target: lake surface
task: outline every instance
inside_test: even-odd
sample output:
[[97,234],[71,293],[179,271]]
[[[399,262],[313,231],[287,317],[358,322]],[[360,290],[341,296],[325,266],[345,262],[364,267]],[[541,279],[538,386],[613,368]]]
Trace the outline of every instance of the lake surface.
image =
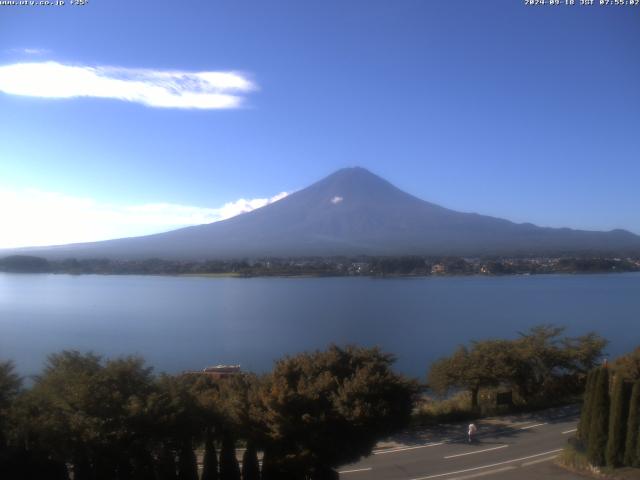
[[65,349],[91,350],[106,356],[141,354],[159,371],[176,372],[221,363],[240,363],[244,369],[262,372],[271,369],[274,360],[283,355],[323,347],[332,342],[377,345],[397,356],[397,370],[423,378],[430,362],[453,351],[456,346],[469,340],[496,337],[512,338],[534,324],[551,323],[566,326],[570,336],[595,331],[611,340],[607,351],[614,356],[640,345],[640,274],[411,278],[378,279],[364,278],[232,278],[18,274],[0,274],[0,359],[13,359],[22,375],[39,372],[47,354]]

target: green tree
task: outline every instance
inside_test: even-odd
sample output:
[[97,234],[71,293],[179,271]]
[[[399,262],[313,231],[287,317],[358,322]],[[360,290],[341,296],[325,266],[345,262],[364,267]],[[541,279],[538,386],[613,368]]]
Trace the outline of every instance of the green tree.
[[339,474],[333,469],[320,467],[314,471],[311,477],[311,480],[339,480]]
[[460,347],[452,356],[441,359],[433,364],[428,375],[429,385],[438,393],[444,394],[453,389],[466,389],[470,392],[472,408],[478,408],[478,394],[481,388],[488,388],[504,385],[513,387],[524,402],[535,400],[545,401],[559,396],[581,391],[584,385],[586,375],[598,361],[607,342],[594,332],[577,338],[560,337],[563,328],[550,325],[540,325],[520,334],[519,338],[512,340],[502,340],[498,339],[472,342],[470,348]]
[[581,440],[585,445],[588,444],[589,427],[589,423],[591,416],[591,408],[594,396],[594,387],[595,379],[597,378],[598,370],[592,369],[587,375],[585,390],[583,397],[583,401],[579,423],[578,422],[577,438]]
[[0,362],[0,455],[6,447],[6,440],[7,436],[9,412],[20,392],[22,385],[22,380],[15,372],[15,367],[12,361]]
[[217,455],[211,431],[210,429],[206,434],[205,445],[205,450],[203,462],[203,468],[201,480],[217,480],[219,479]]
[[587,457],[592,464],[598,466],[603,466],[605,463],[605,451],[607,443],[607,439],[609,420],[609,372],[607,368],[599,368],[598,375],[595,384],[593,402],[591,408],[591,414],[588,446],[587,447]]
[[185,480],[194,478],[194,471],[197,478],[197,468],[193,445],[199,444],[203,441],[208,427],[209,412],[203,408],[202,400],[209,380],[202,375],[181,375],[177,376],[163,375],[159,378],[157,385],[159,396],[154,399],[156,404],[154,408],[157,413],[156,423],[158,430],[158,435],[166,449],[170,449],[177,452],[178,462],[177,468],[179,480]]
[[111,478],[128,479],[135,474],[141,479],[151,471],[150,449],[153,436],[147,412],[147,401],[153,389],[153,379],[150,368],[145,366],[142,359],[134,357],[121,358],[105,362],[99,357],[90,353],[84,354],[71,350],[49,356],[42,375],[37,378],[29,394],[25,396],[23,408],[16,413],[22,420],[21,430],[31,450],[46,451],[53,459],[74,464],[74,478],[93,478],[97,480]]
[[640,457],[638,454],[639,445],[640,417],[640,379],[633,384],[633,386],[629,406],[629,410],[627,422],[627,429],[624,454],[623,463],[628,466],[636,467],[640,466]]
[[242,468],[242,480],[259,480],[260,476],[259,463],[257,455],[257,451],[253,443],[249,443],[243,455]]
[[279,464],[280,475],[291,475],[295,478],[305,478],[317,471],[325,471],[370,454],[377,441],[405,426],[409,420],[416,388],[415,384],[392,372],[393,357],[378,350],[353,347],[342,348],[333,345],[327,351],[301,354],[278,361],[271,375],[263,384],[261,398],[264,410],[264,421],[269,440],[269,453],[273,453],[272,460]]
[[620,374],[614,376],[610,407],[609,422],[609,427],[606,452],[606,464],[613,467],[618,467],[622,465],[624,457],[627,420],[628,403],[627,388],[624,380]]
[[46,259],[39,257],[23,255],[13,255],[0,259],[0,271],[23,273],[37,273],[50,271],[50,267],[49,263]]
[[177,480],[177,468],[175,454],[167,445],[162,445],[159,449],[155,465],[155,474],[158,480]]
[[219,407],[222,412],[222,430],[231,431],[238,437],[246,441],[247,447],[243,456],[242,474],[243,480],[260,479],[260,472],[257,457],[257,445],[265,445],[269,442],[264,423],[264,410],[261,403],[260,396],[261,379],[253,374],[242,374],[226,379],[220,385],[220,392]]
[[220,480],[240,480],[241,474],[236,455],[235,443],[231,434],[226,432],[223,438],[220,456]]
[[85,354],[75,351],[65,351],[49,356],[42,375],[37,378],[31,391],[30,413],[28,430],[34,435],[39,447],[50,452],[57,457],[73,464],[74,475],[80,480],[94,476],[92,466],[94,462],[92,457],[97,452],[99,445],[99,433],[101,422],[95,416],[87,413],[99,405],[99,401],[92,396],[92,384],[102,368],[100,357],[90,353]]
[[197,461],[191,441],[185,439],[182,443],[178,457],[178,480],[198,480]]
[[147,400],[154,387],[151,367],[147,367],[141,357],[124,357],[106,361],[103,367],[93,379],[90,390],[90,394],[96,403],[90,406],[89,413],[95,418],[98,425],[98,451],[104,458],[101,462],[116,466],[119,478],[131,478],[134,468],[144,472],[150,456],[149,452],[152,447],[150,420],[146,414]]
[[260,399],[261,379],[254,374],[242,374],[226,379],[220,385],[218,404],[221,413],[220,426],[222,430],[235,433],[236,437],[244,440],[257,446],[262,445],[267,441],[264,424],[264,411]]
[[261,480],[279,480],[278,473],[277,462],[276,462],[273,454],[270,449],[266,449],[263,454],[262,466],[261,471]]
[[551,325],[540,325],[532,328],[527,332],[520,334],[520,338],[513,342],[517,350],[515,373],[513,381],[521,398],[526,401],[536,397],[544,396],[545,386],[552,382],[566,363],[566,356],[561,346],[559,335],[563,332],[564,328]]
[[447,394],[451,389],[462,388],[469,391],[471,399],[471,409],[477,409],[479,405],[478,399],[480,388],[495,387],[515,376],[514,357],[515,353],[512,342],[505,340],[486,340],[488,341],[473,342],[470,350],[463,346],[459,347],[452,356],[440,359],[432,365],[428,375],[428,383],[433,390],[442,395]]
[[582,375],[583,377],[600,363],[603,353],[608,341],[593,331],[584,335],[577,337],[565,337],[560,342],[564,359],[564,368],[571,373]]
[[629,353],[617,358],[613,363],[612,368],[627,380],[633,382],[640,379],[640,346]]
[[640,432],[638,432],[637,441],[636,440],[635,459],[635,464],[636,466],[640,466]]

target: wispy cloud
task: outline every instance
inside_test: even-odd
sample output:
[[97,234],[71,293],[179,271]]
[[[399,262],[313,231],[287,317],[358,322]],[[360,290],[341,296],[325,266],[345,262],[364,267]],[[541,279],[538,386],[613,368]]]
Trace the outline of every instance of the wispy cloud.
[[216,208],[212,208],[168,203],[160,203],[133,205],[114,205],[90,199],[37,190],[0,190],[0,223],[2,230],[0,237],[0,248],[51,245],[93,241],[151,234],[182,227],[220,221],[267,205],[285,197],[287,193],[283,192],[269,198],[239,199]]
[[193,109],[227,109],[240,107],[244,99],[244,95],[256,89],[256,85],[244,74],[231,71],[214,71],[192,72],[165,70],[135,69],[105,66],[97,66],[67,65],[49,61],[45,62],[18,63],[0,66],[0,91],[8,94],[38,97],[67,99],[77,97],[107,98],[139,103],[151,107]]
[[50,50],[42,48],[13,48],[6,51],[13,53],[17,53],[36,56],[41,55],[47,54],[51,52]]

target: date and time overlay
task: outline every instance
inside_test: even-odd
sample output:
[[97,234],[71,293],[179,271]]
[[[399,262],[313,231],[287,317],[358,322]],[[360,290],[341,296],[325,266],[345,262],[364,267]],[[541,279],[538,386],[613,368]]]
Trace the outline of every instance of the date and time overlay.
[[[520,0],[524,6],[538,7],[636,7],[640,8],[640,0]],[[43,7],[87,6],[97,0],[0,0],[0,7],[5,6]]]

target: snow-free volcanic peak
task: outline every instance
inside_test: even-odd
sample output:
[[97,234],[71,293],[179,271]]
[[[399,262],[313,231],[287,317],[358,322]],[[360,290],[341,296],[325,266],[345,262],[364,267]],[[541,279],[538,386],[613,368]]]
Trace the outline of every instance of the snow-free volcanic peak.
[[82,244],[29,249],[28,254],[54,258],[98,258],[131,259],[154,258],[194,260],[226,258],[287,257],[314,256],[361,255],[527,255],[640,252],[640,237],[623,230],[599,232],[539,227],[528,223],[520,224],[489,216],[454,211],[420,199],[401,190],[382,178],[361,167],[354,167],[339,170],[315,183],[265,207],[222,221],[147,236]]

